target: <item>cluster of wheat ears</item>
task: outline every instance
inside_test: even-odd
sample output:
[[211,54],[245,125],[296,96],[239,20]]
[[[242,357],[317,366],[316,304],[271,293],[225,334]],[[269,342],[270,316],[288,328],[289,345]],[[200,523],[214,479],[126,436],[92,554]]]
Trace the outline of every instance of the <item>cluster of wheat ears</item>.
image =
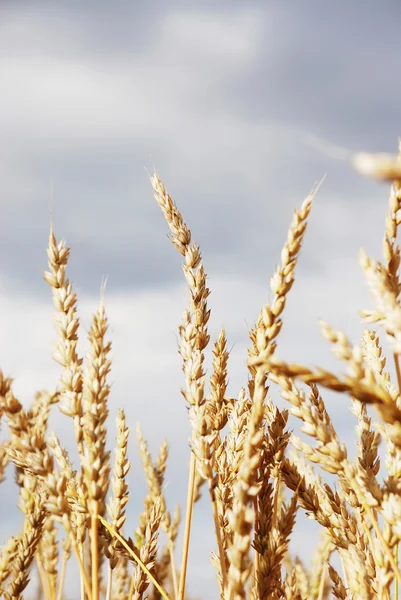
[[[346,372],[342,377],[323,369],[314,370],[280,361],[275,352],[287,296],[294,282],[294,273],[313,201],[314,193],[296,210],[281,255],[281,261],[270,281],[272,301],[263,306],[250,335],[248,382],[235,399],[227,395],[228,351],[224,329],[214,343],[212,372],[207,382],[204,366],[204,354],[210,343],[207,278],[199,249],[181,215],[156,173],[151,179],[155,197],[170,228],[172,243],[183,257],[183,271],[189,290],[189,304],[179,329],[184,385],[182,390],[191,424],[191,448],[181,565],[174,563],[180,515],[169,511],[163,492],[168,448],[164,443],[155,461],[139,429],[138,433],[140,454],[148,486],[134,541],[123,532],[129,495],[126,477],[130,467],[127,449],[129,430],[123,410],[118,413],[114,462],[106,448],[111,344],[107,339],[107,323],[103,295],[89,332],[89,350],[85,365],[77,353],[78,330],[77,299],[66,273],[70,249],[51,232],[47,251],[49,268],[43,276],[52,289],[57,337],[54,359],[62,366],[57,390],[37,393],[27,411],[13,393],[12,380],[0,372],[0,415],[7,424],[9,435],[0,448],[0,479],[9,460],[14,462],[24,520],[22,531],[6,543],[0,553],[0,595],[8,600],[22,599],[32,565],[36,564],[41,585],[40,596],[46,600],[61,600],[64,596],[66,568],[71,555],[79,564],[82,600],[161,599],[183,600],[186,596],[186,576],[193,509],[205,483],[212,507],[216,540],[212,561],[217,573],[216,597],[226,600],[254,599],[323,600],[332,597],[340,599],[397,599],[401,573],[398,564],[398,547],[401,537],[401,373],[398,359],[401,351],[400,248],[396,239],[401,217],[401,181],[399,160],[358,155],[353,164],[361,171],[393,182],[385,225],[383,262],[376,262],[362,252],[360,260],[377,307],[361,314],[365,321],[383,326],[395,364],[397,381],[391,382],[376,331],[366,329],[361,343],[353,347],[344,334],[321,322],[321,330],[337,357],[345,362]],[[321,392],[325,388],[350,395],[358,439],[358,456],[351,461],[330,419]],[[310,570],[287,552],[297,513],[304,511],[321,525],[322,535]],[[80,463],[74,467],[58,438],[47,430],[49,413],[55,403],[72,421]],[[301,421],[301,430],[313,440],[309,445],[288,431],[289,413]],[[269,396],[270,381],[277,385],[289,408],[281,411]],[[373,426],[365,405],[374,404],[381,421]],[[380,471],[379,446],[383,439],[386,452],[386,472]],[[321,479],[322,470],[335,476],[332,486]],[[165,546],[158,548],[159,531],[164,532]]]

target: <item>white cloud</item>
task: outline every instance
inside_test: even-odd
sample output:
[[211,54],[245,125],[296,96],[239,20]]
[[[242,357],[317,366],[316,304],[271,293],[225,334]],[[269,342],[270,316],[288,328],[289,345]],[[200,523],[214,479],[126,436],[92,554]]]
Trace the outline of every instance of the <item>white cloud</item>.
[[[164,21],[161,33],[161,47],[167,48],[167,55],[174,57],[187,68],[189,62],[189,66],[197,76],[199,67],[203,72],[211,72],[210,68],[214,61],[218,61],[213,66],[221,71],[227,69],[231,71],[251,65],[259,56],[258,51],[262,36],[267,34],[262,25],[262,14],[254,10],[244,9],[232,12],[206,11],[171,12]],[[166,44],[174,39],[174,46]]]
[[[34,13],[25,15],[23,26],[30,34],[24,42],[25,51],[3,52],[0,62],[0,74],[3,84],[3,96],[0,111],[0,125],[13,143],[18,135],[45,145],[50,140],[65,147],[72,140],[84,146],[88,144],[95,148],[99,140],[105,140],[109,143],[147,136],[158,138],[172,135],[176,130],[184,128],[203,113],[202,120],[210,116],[210,101],[222,91],[227,82],[238,76],[240,70],[257,58],[258,43],[261,38],[261,29],[257,13],[210,14],[202,11],[172,12],[162,23],[154,44],[144,52],[111,55],[54,51],[54,44],[70,51],[74,46],[69,37],[71,22],[58,19],[43,26]],[[7,39],[13,39],[22,27],[20,18],[16,12],[15,19],[8,22],[5,33]],[[45,40],[47,29],[60,32],[61,39],[49,44]],[[73,28],[72,41],[82,44],[82,31],[77,32]]]

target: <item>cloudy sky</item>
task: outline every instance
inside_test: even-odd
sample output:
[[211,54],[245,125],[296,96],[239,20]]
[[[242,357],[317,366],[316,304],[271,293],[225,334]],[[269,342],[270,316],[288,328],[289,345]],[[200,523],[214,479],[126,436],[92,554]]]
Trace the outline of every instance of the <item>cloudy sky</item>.
[[[395,152],[400,131],[399,24],[401,9],[397,0],[368,1],[274,0],[97,1],[1,1],[0,6],[0,193],[2,232],[0,239],[0,365],[7,376],[15,377],[15,392],[27,405],[36,390],[56,386],[59,369],[51,357],[53,333],[51,295],[40,274],[45,269],[51,195],[56,236],[73,246],[69,274],[78,295],[83,337],[89,329],[91,314],[97,307],[102,276],[108,275],[106,303],[113,346],[113,388],[110,405],[112,433],[117,406],[125,408],[132,428],[140,421],[153,452],[167,436],[171,450],[167,494],[171,505],[185,500],[189,432],[180,388],[182,379],[177,347],[177,325],[187,302],[179,256],[167,239],[167,227],[153,198],[147,171],[157,170],[200,245],[209,279],[212,339],[226,326],[231,354],[230,394],[235,395],[246,382],[247,332],[263,303],[269,298],[268,279],[278,261],[292,213],[323,174],[328,174],[315,202],[279,346],[281,358],[334,366],[328,350],[320,338],[316,321],[322,317],[358,341],[361,330],[357,309],[371,305],[356,257],[361,246],[379,258],[388,188],[363,179],[311,143],[314,136],[354,150]],[[208,504],[202,502],[196,512],[188,588],[197,597],[218,597],[208,555],[214,549]],[[0,543],[18,530],[22,519],[11,506],[17,498],[11,469],[0,490]],[[133,463],[128,528],[134,529],[145,488],[132,435],[131,456]],[[330,396],[326,401],[343,438],[353,445],[353,423],[345,398]],[[52,423],[69,448],[72,444],[71,423],[57,413]],[[294,552],[302,550],[302,536],[311,526],[300,513]]]

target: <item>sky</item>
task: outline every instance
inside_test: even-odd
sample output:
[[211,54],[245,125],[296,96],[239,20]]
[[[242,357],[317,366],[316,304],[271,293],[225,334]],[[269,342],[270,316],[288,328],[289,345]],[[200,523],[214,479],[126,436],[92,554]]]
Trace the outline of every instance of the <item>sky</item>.
[[[132,463],[127,528],[135,529],[145,487],[137,456],[134,428],[139,421],[154,453],[166,436],[171,447],[166,491],[170,506],[185,501],[189,431],[184,401],[180,393],[183,380],[177,348],[177,327],[188,302],[180,257],[168,240],[168,228],[153,197],[149,177],[155,167],[201,248],[209,283],[212,341],[224,325],[231,350],[229,393],[234,396],[247,381],[247,333],[269,295],[269,279],[279,260],[293,212],[322,177],[326,176],[314,203],[293,289],[288,301],[277,354],[283,359],[339,369],[319,334],[318,318],[344,330],[356,344],[362,331],[358,310],[372,305],[357,259],[360,246],[379,259],[389,188],[361,178],[344,162],[335,160],[310,141],[316,137],[355,151],[396,152],[400,133],[399,22],[401,7],[397,1],[237,0],[104,2],[0,1],[0,205],[3,225],[0,240],[0,365],[5,374],[14,378],[16,395],[28,406],[36,390],[55,387],[60,369],[51,357],[54,334],[50,290],[44,281],[51,198],[55,235],[73,247],[68,274],[78,295],[83,355],[91,317],[98,305],[102,277],[107,276],[106,307],[113,342],[110,411],[112,437],[117,408],[124,408],[132,430],[130,456]],[[208,502],[201,501],[195,513],[188,586],[193,597],[218,597],[209,557],[214,546]],[[10,468],[0,490],[0,544],[20,528],[21,516],[12,506],[18,497]],[[328,408],[343,439],[354,447],[354,423],[346,397],[327,395]],[[70,421],[55,411],[51,424],[71,451],[74,445]],[[301,512],[292,551],[305,554],[305,533],[315,530]],[[77,592],[70,578],[67,591],[71,600]]]

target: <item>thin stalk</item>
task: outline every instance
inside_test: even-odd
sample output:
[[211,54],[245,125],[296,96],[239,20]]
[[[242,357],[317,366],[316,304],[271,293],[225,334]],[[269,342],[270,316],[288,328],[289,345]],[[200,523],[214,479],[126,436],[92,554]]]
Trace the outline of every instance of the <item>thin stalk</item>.
[[397,379],[399,389],[401,392],[401,370],[399,360],[399,355],[396,353],[393,354],[396,371]]
[[[397,378],[398,386],[399,391],[401,391],[401,370],[399,361],[399,357],[398,353],[394,353],[394,360]],[[399,584],[398,579],[394,581],[394,600],[399,600]],[[399,559],[399,543],[397,542],[395,549],[395,559],[398,565]]]
[[158,582],[146,566],[128,544],[125,539],[116,532],[107,522],[104,518],[99,515],[98,514],[98,518],[104,526],[124,547],[134,559],[140,567],[145,573],[148,577],[150,581],[156,588],[165,600],[172,600],[168,595],[166,591]]
[[83,560],[79,551],[78,546],[73,534],[73,530],[71,521],[69,517],[67,517],[68,523],[68,528],[74,552],[78,562],[80,570],[81,578],[83,580],[84,588],[89,600],[92,600],[92,592],[89,580],[84,567]]
[[44,599],[49,600],[49,594],[51,594],[50,582],[44,569],[43,564],[41,558],[39,554],[37,554],[36,557],[36,561],[39,575],[42,587]]
[[178,600],[184,600],[185,589],[188,557],[190,537],[191,528],[193,511],[196,468],[196,459],[195,454],[191,451],[189,475],[187,500],[186,515],[184,535],[183,550],[181,568],[179,587]]
[[174,548],[172,544],[169,544],[170,563],[171,567],[173,584],[174,598],[176,600],[178,600],[178,584],[176,567],[175,562],[174,552]]
[[73,544],[73,547],[75,555],[79,564],[80,572],[84,587],[84,590],[89,599],[90,600],[92,600],[92,593],[89,580],[85,571],[82,559],[76,544]]
[[93,504],[94,510],[91,516],[91,551],[92,573],[92,600],[99,600],[99,558],[98,535],[98,504],[96,500]]
[[213,517],[215,526],[215,532],[218,546],[219,558],[221,567],[221,571],[223,594],[224,594],[226,590],[227,586],[227,576],[226,563],[225,552],[221,532],[218,516],[218,510],[214,492],[214,490],[212,487],[212,481],[213,480],[209,479],[209,489],[211,500],[213,513]]
[[64,587],[64,583],[66,574],[66,570],[69,554],[69,552],[65,551],[64,552],[61,565],[61,567],[58,591],[56,596],[56,600],[62,600]]
[[326,578],[326,574],[327,568],[325,564],[322,569],[321,579],[320,582],[318,596],[317,600],[323,600],[324,594],[325,584]]
[[106,596],[106,600],[111,600],[112,584],[112,576],[113,572],[109,562],[108,571],[108,578]]
[[[85,584],[82,576],[81,574],[80,582],[80,586],[81,600],[85,600]],[[84,549],[82,543],[79,550],[83,566],[84,566],[85,569],[84,562]]]
[[54,581],[48,575],[47,577],[49,589],[49,599],[51,600],[55,600],[56,596],[56,589],[54,583]]
[[50,595],[50,600],[56,600],[56,586],[54,585],[54,581],[48,578],[49,584],[49,588],[50,592],[49,597]]

